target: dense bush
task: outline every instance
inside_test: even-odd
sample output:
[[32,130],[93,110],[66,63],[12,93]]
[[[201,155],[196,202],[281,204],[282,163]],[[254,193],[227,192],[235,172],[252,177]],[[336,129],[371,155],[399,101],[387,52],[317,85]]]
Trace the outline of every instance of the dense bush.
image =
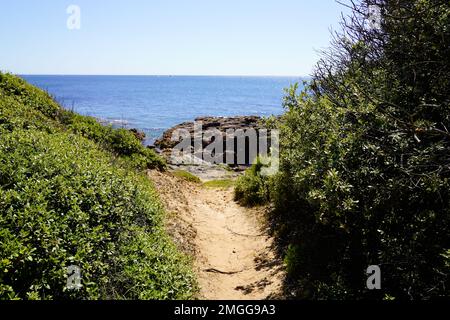
[[37,88],[25,82],[23,79],[6,74],[0,73],[0,91],[2,95],[2,99],[6,97],[13,97],[20,103],[29,107],[34,110],[41,112],[45,116],[53,118],[58,114],[60,107],[52,100],[48,94]]
[[[163,212],[151,183],[145,176],[138,173],[126,158],[119,161],[110,150],[109,144],[121,146],[115,152],[129,158],[141,152],[135,142],[130,139],[124,131],[114,131],[110,128],[104,129],[91,119],[67,113],[65,121],[71,121],[63,124],[60,116],[63,112],[46,94],[26,84],[21,80],[10,75],[0,75],[0,299],[52,299],[71,298],[94,299],[102,298],[135,299],[179,299],[190,298],[195,292],[194,276],[185,257],[179,254],[164,232],[162,226]],[[67,269],[71,264],[81,268],[82,288],[78,291],[66,291]],[[104,145],[101,139],[106,136],[116,137]],[[129,149],[128,144],[135,148]]]
[[[271,193],[275,208],[273,215],[277,234],[286,249],[285,258],[290,276],[299,297],[318,299],[323,298],[348,299],[371,298],[424,299],[449,296],[450,194],[450,70],[448,58],[450,54],[450,5],[448,1],[426,0],[402,1],[364,0],[353,6],[353,15],[343,22],[343,32],[335,37],[332,48],[319,63],[310,86],[298,95],[294,86],[286,93],[285,104],[286,112],[280,120],[281,138],[280,173],[275,177]],[[369,265],[380,265],[382,272],[382,290],[366,290],[366,270]],[[368,13],[375,6],[381,9],[381,28],[374,28],[368,21]]]
[[96,142],[106,149],[116,154],[127,161],[137,169],[150,169],[152,168],[165,169],[165,161],[152,150],[143,146],[141,142],[133,131],[128,130],[121,128],[116,130],[110,126],[105,126],[101,124],[93,118],[79,115],[71,111],[61,109],[58,113],[57,119],[73,132],[81,135]]
[[261,170],[263,166],[262,162],[258,159],[242,176],[237,179],[234,190],[234,200],[238,202],[244,206],[252,206],[266,204],[269,200],[269,178],[265,176],[261,175]]
[[[128,163],[139,169],[155,168],[162,169],[166,166],[162,157],[158,157],[154,151],[143,146],[138,136],[142,134],[135,131],[123,129],[115,129],[110,126],[105,126],[101,124],[93,117],[83,116],[59,106],[48,94],[25,82],[23,79],[6,74],[0,74],[0,88],[3,93],[3,98],[11,97],[27,106],[27,112],[31,112],[30,108],[41,113],[34,116],[45,117],[55,120],[52,125],[56,125],[64,129],[83,136],[98,143],[102,147],[114,153],[118,156],[126,160],[132,160]],[[28,120],[20,117],[14,117],[16,121],[26,121]],[[8,113],[8,108],[3,111]]]

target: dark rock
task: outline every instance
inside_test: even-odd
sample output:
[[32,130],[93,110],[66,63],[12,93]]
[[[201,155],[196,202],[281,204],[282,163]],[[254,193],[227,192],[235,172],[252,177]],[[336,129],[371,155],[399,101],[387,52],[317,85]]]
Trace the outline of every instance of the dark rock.
[[[203,134],[208,130],[216,129],[221,133],[224,146],[224,154],[216,154],[225,160],[225,154],[230,153],[234,156],[234,166],[239,165],[237,162],[237,152],[236,148],[237,144],[235,140],[235,150],[226,150],[227,130],[233,129],[232,139],[237,139],[234,136],[234,132],[239,129],[246,130],[255,128],[257,135],[259,134],[258,129],[262,129],[261,122],[261,118],[257,116],[237,116],[235,117],[200,117],[194,120],[198,125],[201,121],[202,127],[202,147],[204,148],[214,141],[214,139],[206,139]],[[190,133],[192,141],[192,146],[193,148],[194,132],[194,122],[185,122],[174,127],[164,132],[163,136],[159,139],[155,141],[155,146],[162,150],[162,154],[169,158],[172,150],[180,141],[172,141],[172,138],[176,130],[184,130]],[[249,159],[249,154],[246,145],[246,164],[240,163],[240,165],[247,165],[251,163],[254,159]]]
[[[260,122],[261,118],[257,116],[238,116],[234,117],[200,117],[194,120],[197,122],[201,122],[203,131],[214,129],[221,131],[225,139],[226,130],[231,129],[235,130],[242,129],[246,130],[251,128],[256,129],[260,128]],[[171,149],[177,145],[179,141],[171,141],[174,131],[182,129],[187,130],[191,135],[192,138],[194,134],[194,122],[185,122],[169,129],[170,130],[165,131],[162,137],[155,141],[155,145],[162,150],[167,149]],[[210,141],[203,141],[203,145],[204,147],[210,144]]]
[[138,140],[142,142],[144,141],[146,137],[145,133],[134,128],[128,130],[133,133]]

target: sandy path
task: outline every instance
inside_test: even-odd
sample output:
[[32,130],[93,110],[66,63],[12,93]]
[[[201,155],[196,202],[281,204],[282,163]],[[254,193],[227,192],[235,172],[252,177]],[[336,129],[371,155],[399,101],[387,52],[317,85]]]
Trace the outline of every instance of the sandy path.
[[148,174],[154,182],[170,215],[168,226],[169,231],[179,246],[186,252],[195,256],[195,266],[197,271],[200,288],[200,298],[207,299],[263,299],[279,296],[284,275],[281,261],[276,258],[272,248],[273,242],[262,227],[260,210],[244,208],[233,202],[233,189],[216,189],[206,188],[198,184],[190,183],[166,173],[152,171]]

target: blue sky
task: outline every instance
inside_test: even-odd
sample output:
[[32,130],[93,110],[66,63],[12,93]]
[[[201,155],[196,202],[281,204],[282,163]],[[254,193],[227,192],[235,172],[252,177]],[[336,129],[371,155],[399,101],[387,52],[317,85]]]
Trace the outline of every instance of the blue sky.
[[[189,75],[283,75],[308,76],[318,58],[317,50],[327,47],[330,39],[329,28],[337,28],[343,7],[332,0],[125,0],[17,0],[11,1],[1,0],[0,5],[0,70],[21,74],[84,74]],[[66,25],[69,14],[65,11],[70,4],[78,5],[81,10],[81,30],[69,30]]]

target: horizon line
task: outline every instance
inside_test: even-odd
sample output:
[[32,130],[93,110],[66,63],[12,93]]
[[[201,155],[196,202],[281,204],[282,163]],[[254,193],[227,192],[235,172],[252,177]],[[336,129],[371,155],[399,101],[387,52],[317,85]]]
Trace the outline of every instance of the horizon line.
[[21,76],[127,76],[146,77],[150,76],[159,77],[284,77],[311,78],[311,76],[297,75],[243,75],[235,74],[237,75],[207,74],[203,74],[205,75],[199,74],[71,74],[47,73],[49,74],[43,73],[15,73],[9,72]]

